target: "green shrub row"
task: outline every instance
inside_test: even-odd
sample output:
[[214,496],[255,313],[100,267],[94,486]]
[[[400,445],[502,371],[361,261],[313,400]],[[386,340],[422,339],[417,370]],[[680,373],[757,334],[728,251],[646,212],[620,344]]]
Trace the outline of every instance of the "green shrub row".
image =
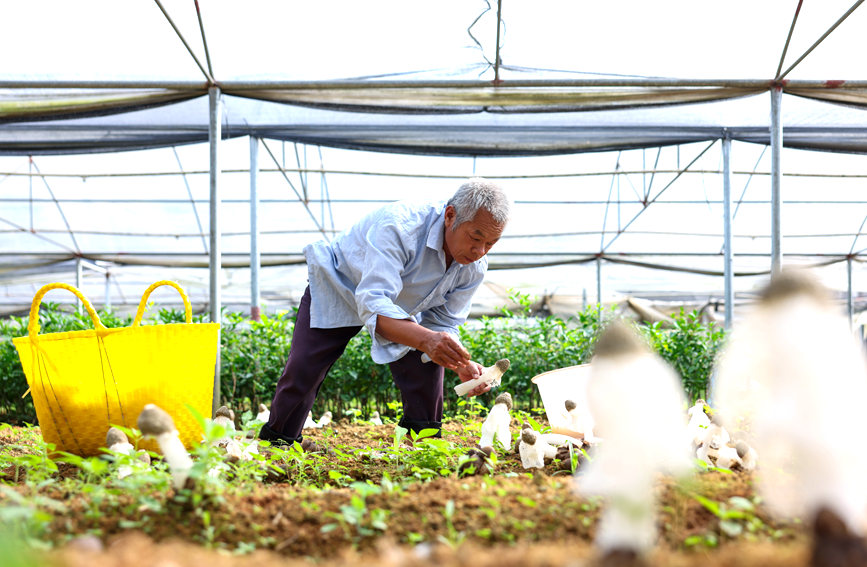
[[[518,309],[502,309],[502,315],[470,321],[460,329],[461,341],[477,361],[488,367],[501,358],[510,359],[510,367],[501,386],[478,398],[483,407],[489,407],[498,392],[510,391],[517,408],[533,411],[542,405],[532,378],[546,371],[589,362],[599,330],[614,316],[613,311],[591,306],[567,319],[551,316],[542,318],[530,316],[531,299],[526,295],[512,294]],[[281,312],[274,315],[263,315],[261,321],[252,321],[240,313],[224,313],[221,331],[221,400],[239,413],[249,410],[255,412],[260,402],[269,405],[288,354],[295,313]],[[322,386],[313,410],[316,415],[330,409],[336,418],[355,412],[367,418],[373,410],[394,417],[399,410],[400,395],[392,381],[388,366],[373,363],[370,356],[370,336],[363,330],[350,343]],[[687,313],[680,311],[671,329],[652,324],[639,327],[649,344],[680,373],[688,398],[706,397],[708,383],[715,359],[724,339],[724,330],[701,323],[697,312]],[[27,317],[12,317],[0,321],[0,423],[36,422],[31,396],[21,398],[28,386],[12,338],[27,335]],[[89,317],[46,302],[40,311],[41,334],[93,328]],[[447,415],[465,402],[452,391],[458,377],[449,370],[445,380],[445,407]],[[183,322],[183,311],[162,308],[145,323]],[[122,317],[111,312],[99,311],[100,318],[107,327],[131,326],[132,316]],[[197,315],[194,322],[206,320],[206,315]]]

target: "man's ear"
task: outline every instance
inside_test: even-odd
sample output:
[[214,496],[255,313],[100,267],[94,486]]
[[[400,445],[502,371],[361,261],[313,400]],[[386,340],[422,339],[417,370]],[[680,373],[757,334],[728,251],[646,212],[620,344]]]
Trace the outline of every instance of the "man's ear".
[[445,214],[444,218],[445,220],[445,227],[448,229],[452,229],[456,218],[456,211],[454,207],[450,205],[448,205],[445,210]]

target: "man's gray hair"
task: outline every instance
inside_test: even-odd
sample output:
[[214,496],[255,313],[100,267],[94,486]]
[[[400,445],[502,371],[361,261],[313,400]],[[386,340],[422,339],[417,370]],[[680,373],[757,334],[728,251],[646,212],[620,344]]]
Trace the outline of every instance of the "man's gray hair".
[[452,228],[453,230],[463,223],[473,220],[477,212],[482,209],[488,211],[498,225],[505,225],[509,218],[511,207],[511,202],[499,186],[488,180],[481,178],[471,178],[461,186],[448,202],[447,205],[454,207],[456,214],[455,222]]

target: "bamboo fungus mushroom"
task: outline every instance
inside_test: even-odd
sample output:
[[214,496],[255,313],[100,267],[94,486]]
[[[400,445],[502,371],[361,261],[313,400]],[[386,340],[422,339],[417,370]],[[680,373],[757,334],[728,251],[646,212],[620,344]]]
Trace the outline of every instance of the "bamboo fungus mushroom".
[[480,448],[470,448],[467,453],[467,459],[460,464],[457,471],[458,477],[488,474],[493,468],[493,464],[491,457],[493,450],[491,446],[484,446]]
[[[733,423],[749,423],[752,447],[741,445],[739,453],[746,467],[754,466],[756,453],[761,456],[758,490],[770,512],[779,517],[802,517],[812,522],[813,534],[811,566],[867,566],[867,485],[863,482],[867,471],[867,454],[862,450],[863,408],[867,401],[867,374],[863,346],[842,314],[832,293],[808,272],[788,269],[776,274],[764,290],[757,305],[732,333],[721,358],[714,395],[725,419]],[[805,455],[804,447],[821,449]]]
[[256,421],[264,423],[268,422],[270,418],[270,411],[264,404],[260,403],[259,406],[259,411],[256,417]]
[[173,420],[169,414],[154,404],[146,404],[139,415],[137,421],[137,426],[144,436],[155,438],[162,454],[168,465],[173,481],[173,485],[176,490],[182,488],[186,482],[193,464],[192,459],[181,441]]
[[616,321],[608,326],[598,340],[592,364],[592,372],[587,388],[589,408],[604,435],[593,459],[586,467],[586,472],[576,478],[578,491],[583,495],[607,496],[607,503],[598,527],[594,542],[605,562],[621,556],[638,559],[652,547],[657,539],[655,494],[654,485],[660,472],[687,474],[693,470],[688,433],[682,415],[685,399],[680,381],[674,370],[642,341],[635,331],[622,322]]
[[519,451],[523,468],[544,468],[544,450],[543,443],[539,442],[540,433],[530,428],[522,430],[521,441]]
[[[127,435],[122,431],[115,427],[110,427],[106,435],[106,446],[110,452],[117,453],[129,456],[133,455],[135,449],[128,439]],[[128,464],[123,464],[118,467],[117,474],[118,478],[122,479],[132,474],[133,468]]]
[[486,384],[492,387],[498,386],[504,373],[508,370],[510,363],[508,359],[500,359],[492,366],[485,369],[480,377],[460,384],[454,387],[455,392],[461,397],[481,385]]
[[481,427],[481,435],[479,443],[479,447],[493,446],[495,442],[500,443],[508,451],[511,447],[511,435],[509,427],[511,418],[509,413],[512,406],[512,400],[511,396],[508,392],[504,392],[495,398],[495,404],[489,412]]

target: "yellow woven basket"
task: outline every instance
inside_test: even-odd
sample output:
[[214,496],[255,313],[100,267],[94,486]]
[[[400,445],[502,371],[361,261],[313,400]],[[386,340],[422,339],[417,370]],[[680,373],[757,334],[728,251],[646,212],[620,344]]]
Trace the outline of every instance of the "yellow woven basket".
[[[29,385],[43,439],[60,450],[83,456],[99,455],[110,425],[119,425],[135,429],[138,416],[145,404],[153,402],[172,416],[183,443],[189,448],[202,439],[202,428],[186,406],[190,406],[205,417],[210,417],[212,410],[214,377],[219,338],[219,323],[193,323],[189,299],[181,287],[174,282],[163,280],[153,284],[144,292],[131,327],[106,328],[90,303],[77,288],[63,283],[46,284],[36,293],[31,306],[27,336],[13,339]],[[95,329],[39,335],[39,306],[45,294],[54,289],[66,289],[79,298],[93,321]],[[179,291],[184,303],[186,324],[140,325],[148,298],[154,289],[164,284]],[[139,447],[158,451],[158,446],[153,441],[143,441]]]

